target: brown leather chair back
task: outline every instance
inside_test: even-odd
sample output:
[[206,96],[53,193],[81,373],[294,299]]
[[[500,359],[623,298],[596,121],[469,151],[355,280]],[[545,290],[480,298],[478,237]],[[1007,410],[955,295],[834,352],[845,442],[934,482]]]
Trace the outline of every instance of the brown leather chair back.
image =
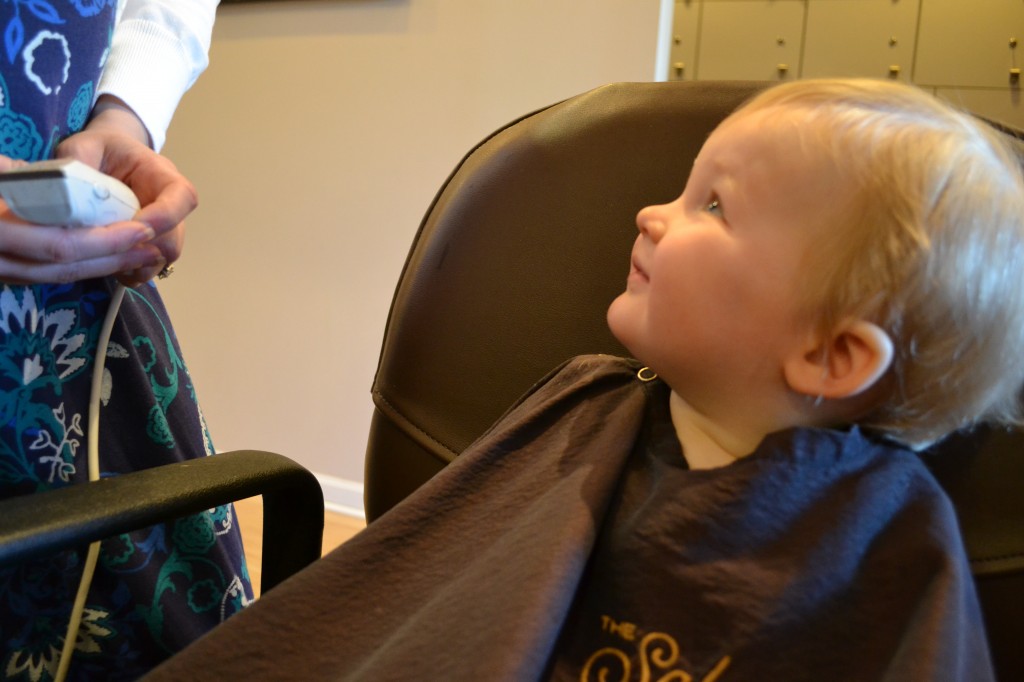
[[[614,83],[528,115],[494,133],[470,152],[446,181],[423,220],[395,293],[373,389],[375,408],[366,458],[366,511],[371,522],[410,493],[459,454],[537,380],[567,358],[584,353],[625,354],[605,326],[607,304],[624,288],[637,211],[647,204],[668,202],[679,195],[696,155],[708,134],[725,116],[764,84],[748,83]],[[1024,438],[1019,434],[984,434],[954,439],[928,458],[957,505],[990,628],[990,638],[1003,679],[1024,678],[1024,578]]]

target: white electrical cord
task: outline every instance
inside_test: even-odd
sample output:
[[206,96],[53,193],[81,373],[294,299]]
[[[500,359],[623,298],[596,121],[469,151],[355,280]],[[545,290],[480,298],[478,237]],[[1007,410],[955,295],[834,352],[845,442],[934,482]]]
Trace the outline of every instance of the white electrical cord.
[[[125,293],[125,286],[118,284],[112,296],[111,302],[106,314],[98,341],[91,381],[87,438],[87,451],[89,481],[98,481],[100,476],[99,463],[99,422],[105,361],[112,329]],[[58,669],[55,678],[55,682],[62,682],[66,679],[77,640],[86,600],[98,559],[100,542],[96,541],[89,545],[79,586],[67,629]]]

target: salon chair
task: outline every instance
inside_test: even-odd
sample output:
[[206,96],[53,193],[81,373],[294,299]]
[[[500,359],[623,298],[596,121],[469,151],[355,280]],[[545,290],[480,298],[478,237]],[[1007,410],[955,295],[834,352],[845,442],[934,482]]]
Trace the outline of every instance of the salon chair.
[[108,478],[0,501],[0,568],[33,559],[41,559],[63,550],[83,548],[90,543],[257,495],[263,495],[263,527],[261,593],[265,593],[292,574],[320,557],[324,517],[323,491],[313,473],[286,457],[274,453],[249,450],[222,453],[214,456],[170,464]]
[[[627,354],[605,327],[605,310],[624,286],[638,208],[677,198],[704,138],[730,111],[764,85],[755,83],[674,82],[616,84],[602,87],[522,117],[491,135],[468,153],[444,183],[422,221],[395,292],[372,391],[375,406],[366,455],[365,507],[371,523],[455,458],[537,380],[569,357],[587,353]],[[981,598],[997,671],[1002,680],[1024,679],[1024,531],[1024,434],[982,431],[950,439],[924,456],[955,503]]]

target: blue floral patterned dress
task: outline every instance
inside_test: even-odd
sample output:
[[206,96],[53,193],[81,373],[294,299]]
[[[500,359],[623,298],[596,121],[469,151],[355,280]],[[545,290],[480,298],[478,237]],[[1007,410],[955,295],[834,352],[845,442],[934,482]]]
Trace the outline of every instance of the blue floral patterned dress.
[[[233,508],[224,506],[199,515],[104,542],[78,639],[70,679],[132,680],[253,600]],[[109,278],[64,285],[17,286],[0,283],[0,498],[79,483],[87,478],[86,435],[91,374],[98,335],[116,283]],[[117,0],[0,0],[0,31],[3,37],[0,76],[0,154],[30,160],[48,158],[62,139],[84,126],[113,33]],[[104,476],[210,454],[212,449],[189,376],[157,290],[152,284],[127,291],[106,358],[100,433],[100,464]],[[83,549],[0,572],[0,680],[44,681],[54,675],[85,553]]]

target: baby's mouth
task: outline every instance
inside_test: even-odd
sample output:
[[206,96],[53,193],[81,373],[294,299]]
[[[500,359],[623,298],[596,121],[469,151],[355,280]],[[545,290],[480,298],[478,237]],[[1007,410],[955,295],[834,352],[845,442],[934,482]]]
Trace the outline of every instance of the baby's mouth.
[[630,268],[630,278],[636,277],[641,279],[644,281],[649,281],[649,276],[645,269],[640,265],[635,257],[631,259]]

